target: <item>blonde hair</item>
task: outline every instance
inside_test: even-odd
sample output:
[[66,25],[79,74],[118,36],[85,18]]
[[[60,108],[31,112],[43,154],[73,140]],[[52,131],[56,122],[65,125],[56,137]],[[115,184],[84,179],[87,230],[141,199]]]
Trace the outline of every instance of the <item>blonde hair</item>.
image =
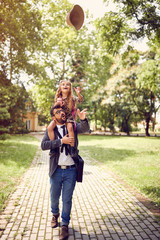
[[72,86],[72,85],[70,81],[66,80],[61,80],[55,96],[55,103],[56,103],[58,98],[62,98],[63,96],[62,95],[61,86],[63,82],[68,82],[70,85],[70,90],[67,97],[67,106],[68,106],[71,111],[72,109],[73,99],[73,95],[72,91],[73,93]]

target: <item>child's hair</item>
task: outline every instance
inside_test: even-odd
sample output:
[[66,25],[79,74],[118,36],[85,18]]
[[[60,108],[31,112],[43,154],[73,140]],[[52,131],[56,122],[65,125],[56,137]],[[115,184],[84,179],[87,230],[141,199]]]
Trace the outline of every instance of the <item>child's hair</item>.
[[64,82],[68,82],[70,85],[70,92],[69,92],[67,97],[68,105],[69,109],[72,110],[73,99],[72,86],[71,82],[68,80],[61,80],[59,85],[59,89],[58,87],[55,97],[55,101],[56,103],[58,98],[62,98],[61,84]]

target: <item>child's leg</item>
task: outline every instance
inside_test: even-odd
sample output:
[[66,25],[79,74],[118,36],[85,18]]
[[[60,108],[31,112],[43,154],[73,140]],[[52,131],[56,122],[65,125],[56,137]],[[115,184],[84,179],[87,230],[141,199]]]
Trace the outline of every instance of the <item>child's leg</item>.
[[53,121],[52,120],[47,128],[48,130],[48,135],[50,139],[50,140],[54,140],[55,138],[53,129],[55,128],[56,124],[54,120]]
[[68,132],[69,137],[73,137],[74,140],[72,144],[71,143],[71,147],[75,147],[74,146],[75,141],[74,136],[73,123],[71,122],[67,122],[66,124]]

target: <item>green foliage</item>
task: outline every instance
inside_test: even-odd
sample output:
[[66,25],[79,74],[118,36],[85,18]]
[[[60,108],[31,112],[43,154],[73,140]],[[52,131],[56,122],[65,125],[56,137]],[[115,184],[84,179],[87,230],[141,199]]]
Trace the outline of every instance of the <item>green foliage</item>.
[[[0,136],[0,140],[4,140],[3,141],[10,138],[10,135],[5,133],[1,135]],[[6,129],[5,130],[6,132]]]
[[[109,103],[107,104],[103,104],[103,106],[100,106],[100,103],[99,105],[100,107],[98,109],[97,114],[97,118],[101,123],[101,124],[105,129],[108,128],[109,128],[112,133],[116,132],[115,131],[115,127],[117,114],[117,106],[118,108],[117,104],[113,104]],[[104,98],[101,99],[103,99],[102,101],[103,103]]]
[[46,116],[41,114],[39,115],[38,116],[38,122],[39,126],[43,126],[48,122]]
[[115,1],[118,3],[123,3],[121,13],[122,11],[126,18],[128,19],[134,19],[134,20],[137,25],[136,29],[130,33],[133,36],[140,37],[144,37],[142,36],[147,35],[149,37],[153,35],[153,31],[155,34],[155,35],[159,35],[160,20],[160,16],[158,11],[159,7],[159,1],[157,0],[142,0],[144,1],[138,0],[132,0],[126,1],[128,0],[124,0],[120,1]]
[[[0,50],[0,56],[1,68],[0,72],[1,84],[1,95],[6,108],[11,117],[6,121],[11,131],[15,131],[23,129],[22,115],[25,116],[25,102],[27,94],[22,84],[16,85],[19,81],[19,75],[22,70],[28,74],[30,79],[28,83],[32,82],[34,85],[31,90],[31,95],[41,115],[41,124],[50,121],[50,108],[54,101],[54,97],[60,80],[65,79],[70,79],[74,87],[80,85],[83,89],[82,93],[85,101],[79,108],[87,107],[89,112],[89,120],[94,120],[96,126],[98,120],[104,128],[108,127],[114,132],[115,126],[119,126],[121,130],[125,130],[129,134],[131,123],[140,120],[150,121],[152,113],[158,111],[155,107],[155,103],[159,98],[159,75],[160,69],[159,58],[160,54],[158,49],[160,32],[159,31],[160,20],[158,8],[159,8],[159,2],[155,0],[129,0],[113,1],[118,7],[115,12],[106,12],[105,17],[95,20],[96,30],[88,30],[85,24],[79,32],[66,24],[66,16],[73,6],[66,0],[51,0],[33,1],[22,0],[14,1],[7,0],[0,3],[0,37],[1,41]],[[131,40],[148,36],[152,50],[144,55],[134,50],[131,46]],[[86,22],[88,16],[85,12]],[[140,66],[141,60],[145,62]],[[121,56],[118,55],[121,49]]]
[[[153,80],[154,82],[153,76],[157,77],[159,73],[153,68],[150,73],[147,68],[143,70],[144,66],[137,63],[140,57],[137,51],[133,51],[131,48],[131,51],[127,51],[120,56],[118,56],[111,70],[113,73],[112,77],[108,79],[104,91],[106,95],[104,93],[102,100],[102,106],[110,111],[110,106],[115,106],[114,111],[115,115],[111,123],[117,124],[121,131],[125,131],[128,135],[131,130],[131,124],[140,121],[146,121],[146,135],[149,136],[149,122],[151,121],[153,113],[157,113],[158,107],[156,109],[156,101],[159,100],[159,85],[157,84],[155,89],[154,87]],[[111,124],[108,118],[106,119],[111,126]],[[112,116],[111,112],[108,116]],[[155,92],[151,91],[156,89]],[[139,74],[142,73],[142,75]]]
[[55,85],[53,83],[55,82],[47,81],[43,81],[42,85],[40,82],[39,84],[37,83],[31,90],[31,95],[34,100],[35,101],[39,112],[44,116],[45,116],[48,121],[51,120],[50,111],[50,109],[54,101],[54,96],[56,92]]
[[[160,91],[159,84],[159,71],[160,66],[159,59],[160,26],[159,1],[153,0],[155,1],[145,0],[142,1],[138,0],[123,1],[115,0],[114,3],[117,6],[115,10],[106,13],[102,18],[95,21],[95,25],[98,32],[97,36],[97,40],[99,47],[103,53],[107,52],[113,55],[118,55],[114,58],[114,62],[110,70],[110,76],[106,77],[107,83],[105,89],[103,84],[100,84],[99,88],[94,97],[98,99],[100,94],[104,94],[101,99],[102,105],[99,110],[99,114],[98,118],[104,126],[108,126],[113,132],[114,126],[118,124],[119,129],[129,133],[131,129],[131,123],[144,120],[146,121],[146,135],[149,136],[149,122],[151,121],[153,113],[157,113],[156,112],[160,106],[156,107],[156,103],[159,102]],[[150,41],[151,51],[145,54],[135,51],[131,45],[133,40],[144,38],[147,37]],[[111,114],[110,109],[115,105],[114,114]],[[105,115],[101,114],[105,111]],[[121,51],[120,55],[117,54]],[[139,63],[143,60],[142,64]],[[100,71],[102,69],[100,65]],[[108,0],[104,2],[109,2]]]
[[30,1],[24,0],[6,0],[0,2],[0,42],[1,40],[0,49],[0,58],[1,64],[5,67],[9,80],[16,79],[20,72],[20,70],[29,71],[29,66],[27,63],[32,59],[32,55],[35,50],[38,50],[42,43],[41,39],[41,16],[40,12],[37,7],[38,2],[34,1]]
[[156,96],[160,99],[160,89],[159,85],[160,73],[160,60],[156,59],[149,59],[142,64],[138,74],[137,84],[142,87],[146,89],[150,89],[154,94]]
[[[93,37],[96,38],[91,33],[90,34],[84,24],[83,28],[79,31],[77,31],[65,23],[67,14],[73,6],[66,1],[47,1],[47,5],[44,5],[42,9],[42,15],[44,30],[44,39],[43,49],[39,57],[38,65],[42,68],[41,73],[39,70],[39,76],[35,75],[33,81],[35,85],[31,90],[33,98],[37,104],[39,111],[46,117],[49,122],[50,118],[50,108],[53,103],[56,91],[58,87],[60,80],[65,79],[70,79],[72,83],[73,87],[80,86],[83,90],[82,95],[84,96],[85,102],[84,104],[88,106],[88,100],[95,90],[94,85],[97,80],[96,89],[101,80],[97,75],[94,77],[94,84],[90,78],[90,69],[94,70],[95,66],[92,62],[92,54],[91,49],[93,42]],[[98,64],[97,66],[97,73],[98,71]]]
[[4,141],[6,137],[4,134],[9,132],[9,129],[7,127],[7,120],[11,119],[10,118],[10,115],[5,105],[0,104],[0,135],[4,135],[4,136],[5,137],[1,136],[1,139],[4,138]]
[[103,18],[100,19],[95,21],[96,28],[100,30],[99,33],[99,41],[103,42],[102,43],[102,47],[109,53],[114,55],[118,53],[120,48],[124,45],[125,40],[127,40],[127,29],[126,31],[127,26],[126,23],[122,17],[117,13],[109,12],[111,13],[106,13]]
[[[159,0],[118,0],[114,0],[114,4],[116,5],[116,9],[106,13],[104,17],[97,21],[96,25],[99,32],[99,36],[105,49],[109,52],[113,54],[117,54],[122,47],[128,45],[133,40],[137,40],[146,37],[158,46],[160,39],[160,27]],[[109,0],[103,1],[109,3]]]
[[20,129],[24,128],[24,124],[22,120],[22,119],[25,115],[26,112],[25,107],[25,100],[27,99],[28,95],[23,85],[21,86],[14,84],[13,84],[6,78],[4,76],[0,70],[1,75],[0,92],[1,103],[0,108],[0,121],[1,131],[6,132],[14,132]]

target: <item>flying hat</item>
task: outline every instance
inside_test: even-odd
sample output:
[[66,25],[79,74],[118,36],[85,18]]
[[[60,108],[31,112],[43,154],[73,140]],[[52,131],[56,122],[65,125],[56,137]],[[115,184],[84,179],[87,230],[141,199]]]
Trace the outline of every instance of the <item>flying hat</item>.
[[68,13],[66,20],[67,24],[73,27],[77,30],[78,30],[82,27],[84,20],[84,12],[82,8],[78,5],[74,5],[73,9]]

